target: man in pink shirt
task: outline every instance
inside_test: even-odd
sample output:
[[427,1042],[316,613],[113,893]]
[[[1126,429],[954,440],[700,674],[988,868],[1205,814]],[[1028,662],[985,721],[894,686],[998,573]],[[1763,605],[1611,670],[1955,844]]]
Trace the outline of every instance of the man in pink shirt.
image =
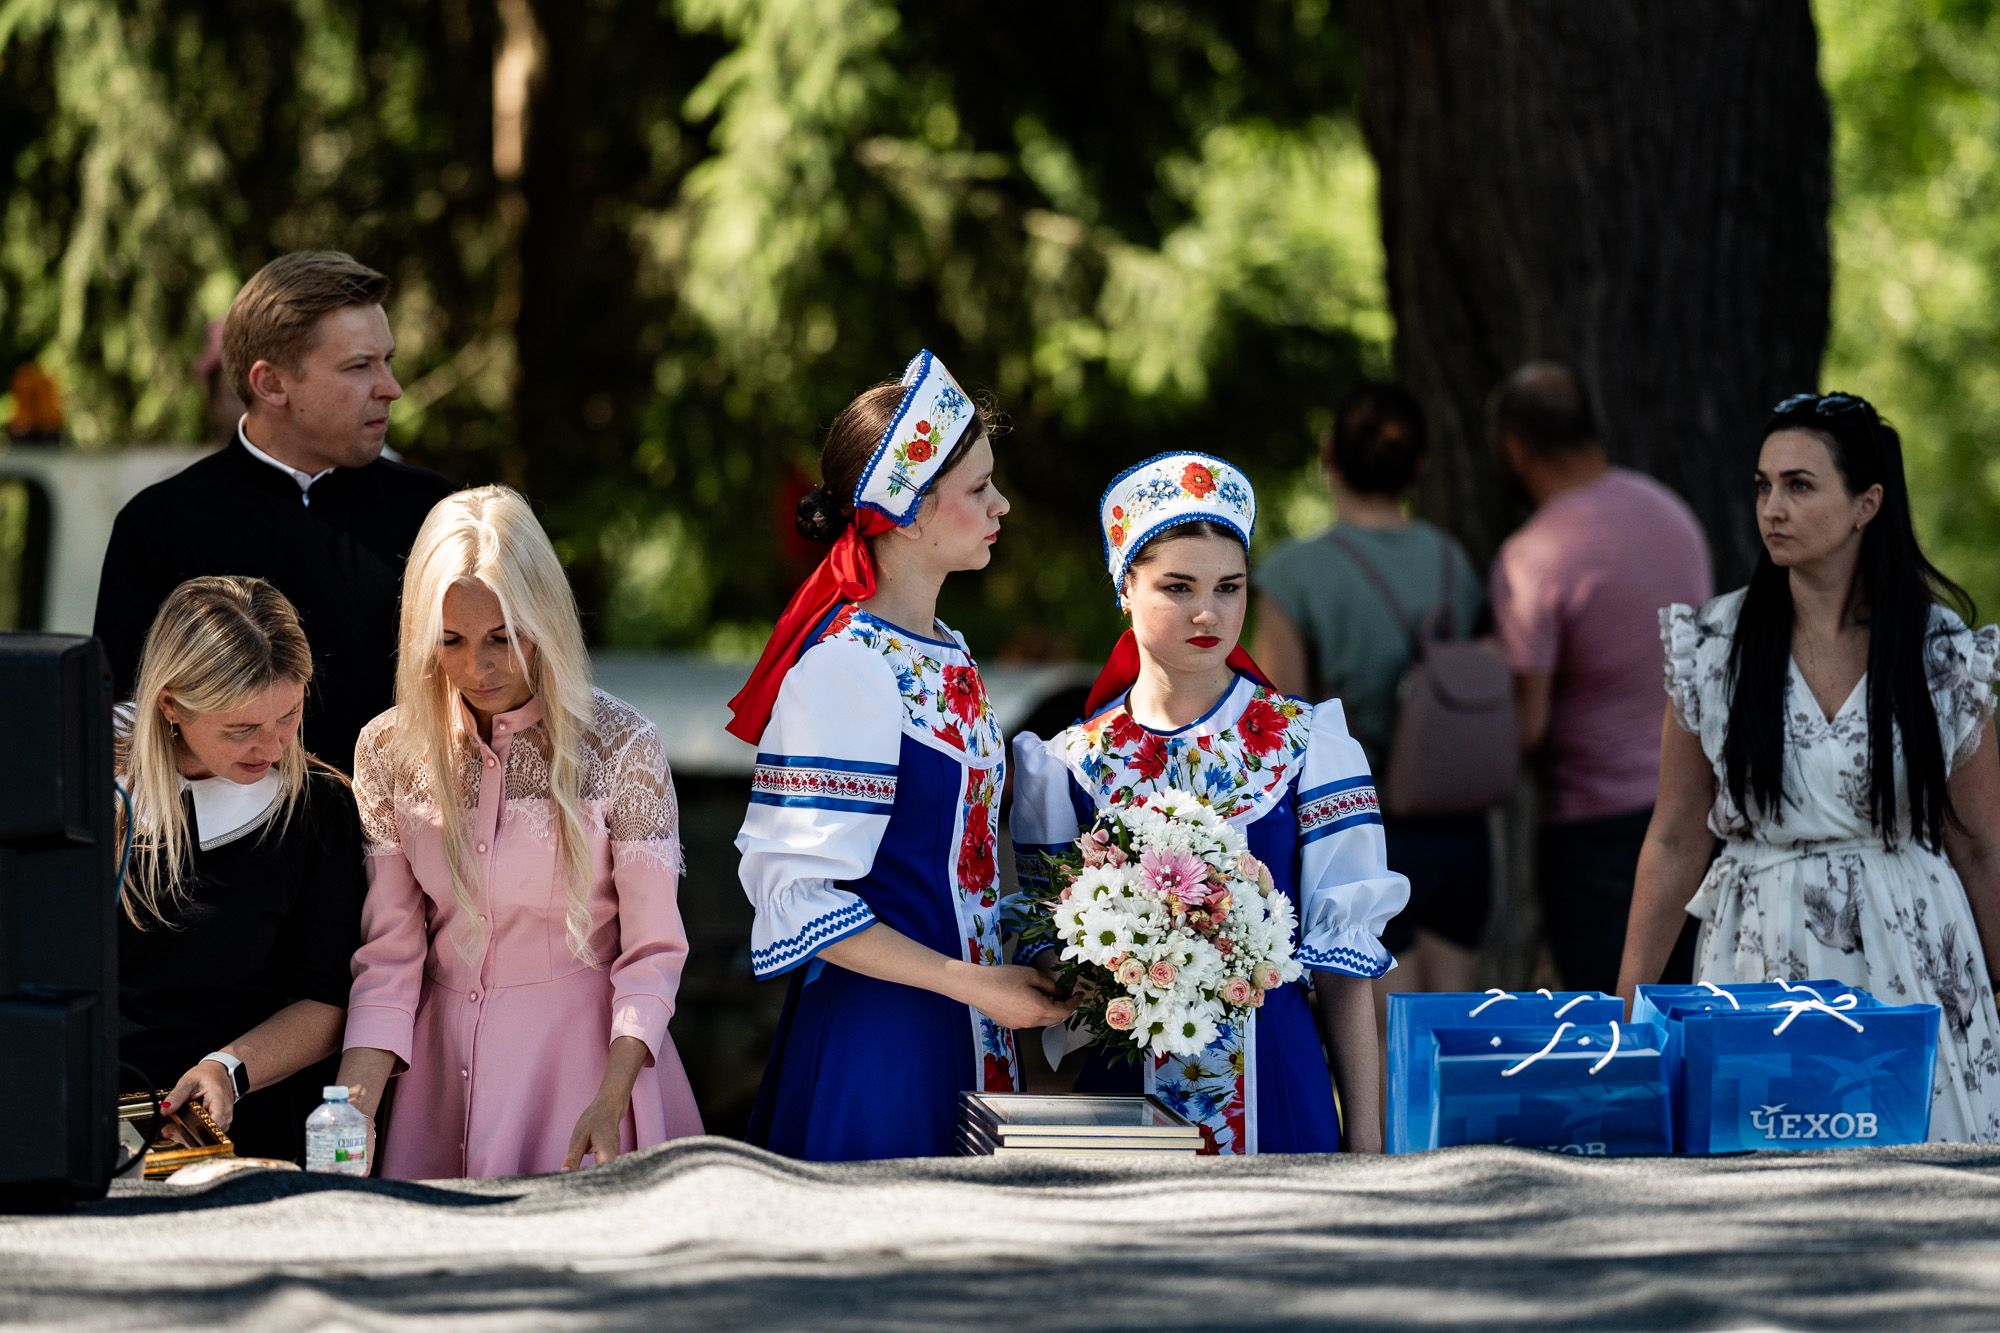
[[1500,548],[1491,573],[1491,602],[1499,635],[1514,671],[1522,748],[1536,759],[1544,794],[1540,865],[1546,934],[1565,987],[1610,990],[1615,986],[1637,860],[1657,792],[1663,688],[1658,614],[1670,602],[1699,605],[1712,594],[1712,574],[1706,540],[1691,510],[1676,494],[1648,476],[1611,466],[1598,439],[1583,386],[1566,367],[1546,362],[1525,365],[1495,390],[1488,425],[1507,465],[1535,505],[1535,514]]

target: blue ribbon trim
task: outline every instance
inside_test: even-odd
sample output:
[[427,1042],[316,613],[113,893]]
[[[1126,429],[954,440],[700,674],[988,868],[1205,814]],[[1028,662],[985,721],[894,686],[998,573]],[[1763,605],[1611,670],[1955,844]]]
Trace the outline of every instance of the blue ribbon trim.
[[752,951],[751,958],[754,975],[761,979],[780,975],[807,961],[821,949],[875,923],[876,917],[864,901],[857,899],[812,920],[794,936],[776,942],[766,948]]
[[1328,783],[1302,792],[1297,799],[1300,806],[1346,791],[1375,786],[1372,775],[1364,774],[1359,776]]
[[1333,971],[1360,977],[1373,978],[1383,976],[1389,971],[1393,960],[1386,957],[1378,959],[1373,956],[1345,946],[1337,946],[1330,950],[1323,950],[1301,943],[1296,953],[1297,960],[1314,970]]
[[825,810],[881,816],[887,819],[893,808],[893,803],[885,802],[823,797],[790,796],[753,792],[749,803],[785,808]]
[[1379,813],[1373,812],[1363,812],[1341,818],[1323,825],[1303,835],[1300,840],[1300,845],[1304,846],[1332,834],[1365,824],[1381,825],[1383,821]]
[[822,769],[863,775],[892,777],[898,775],[897,765],[815,756],[799,756],[758,753],[755,764],[764,767],[791,769]]

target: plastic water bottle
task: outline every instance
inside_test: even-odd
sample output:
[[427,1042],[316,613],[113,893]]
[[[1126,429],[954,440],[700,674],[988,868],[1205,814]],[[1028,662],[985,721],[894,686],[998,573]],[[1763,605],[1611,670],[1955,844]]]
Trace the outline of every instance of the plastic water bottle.
[[323,1087],[324,1102],[306,1119],[306,1171],[365,1176],[368,1170],[367,1149],[368,1122],[361,1112],[349,1103],[349,1089],[341,1084]]

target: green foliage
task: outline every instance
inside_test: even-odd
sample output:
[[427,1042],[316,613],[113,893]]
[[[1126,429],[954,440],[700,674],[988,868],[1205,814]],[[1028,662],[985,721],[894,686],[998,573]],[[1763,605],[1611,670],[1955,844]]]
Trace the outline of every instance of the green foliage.
[[1187,446],[1228,453],[1267,486],[1267,536],[1321,516],[1308,458],[1327,403],[1360,372],[1386,370],[1388,332],[1370,164],[1352,120],[1354,53],[1324,0],[1264,0],[1225,8],[1184,0],[922,6],[882,0],[529,0],[540,64],[519,180],[494,167],[494,54],[505,42],[507,5],[143,0],[128,5],[0,0],[0,160],[13,165],[0,258],[0,357],[44,359],[64,384],[79,445],[189,437],[201,418],[192,368],[204,328],[246,274],[281,249],[334,245],[388,271],[406,395],[392,426],[400,449],[463,479],[526,485],[563,551],[600,639],[740,653],[757,643],[809,553],[791,549],[784,500],[810,477],[819,433],[846,400],[928,344],[1008,419],[1000,478],[1016,502],[995,568],[949,588],[945,612],[989,652],[1091,654],[1115,624],[1091,510],[1102,481],[1145,452]]
[[1858,0],[1814,0],[1822,44],[1822,72],[1836,115],[1836,164],[1834,329],[1826,364],[1825,383],[1867,395],[1902,434],[1920,534],[1932,559],[1970,591],[1988,614],[2000,610],[2000,458],[1991,445],[2000,435],[2000,363],[1993,358],[1995,310],[2000,307],[2000,8],[1988,0],[1918,0],[1887,6]]
[[[1370,166],[1340,88],[1329,114],[1307,104],[1345,51],[1309,6],[1256,5],[1224,32],[1201,6],[1131,5],[1085,14],[1038,5],[1006,26],[1042,39],[966,31],[976,11],[852,0],[832,5],[685,0],[677,14],[734,44],[686,101],[689,116],[710,122],[709,153],[689,173],[683,190],[640,221],[651,294],[678,299],[685,324],[656,365],[657,383],[685,385],[689,344],[707,344],[715,380],[707,398],[662,395],[648,433],[664,442],[650,453],[676,482],[688,455],[706,452],[699,503],[767,515],[769,481],[786,465],[810,476],[818,432],[859,387],[893,376],[917,345],[930,345],[1009,418],[1001,481],[1017,502],[994,570],[948,589],[946,614],[981,643],[1023,653],[1096,651],[1113,627],[1090,510],[1109,474],[1143,453],[1174,446],[1224,449],[1262,477],[1293,483],[1310,451],[1311,413],[1362,367],[1384,368],[1388,334]],[[797,570],[764,561],[697,573],[699,533],[649,525],[662,577],[635,579],[627,562],[607,603],[607,630],[623,636],[709,622],[718,646],[751,642]],[[1246,80],[1245,62],[1285,40],[1306,38],[1305,57]],[[1107,42],[1137,56],[1109,73]]]
[[[277,252],[306,247],[345,248],[393,274],[396,331],[405,367],[450,367],[452,350],[473,342],[493,303],[492,183],[485,142],[467,130],[491,122],[487,61],[492,32],[463,6],[333,5],[321,0],[147,0],[115,5],[96,0],[0,0],[0,161],[12,166],[0,243],[0,352],[8,366],[38,357],[64,385],[70,436],[82,448],[192,439],[202,427],[195,366],[208,320],[219,317],[242,279]],[[453,374],[447,391],[418,374],[399,425],[398,441],[420,444],[426,405],[450,394],[453,409],[431,427],[467,451],[498,434],[506,393]]]
[[0,481],[0,631],[24,629],[22,587],[19,573],[25,560],[30,513],[30,493],[26,483],[19,481]]
[[[1157,448],[1205,447],[1243,462],[1263,487],[1268,539],[1324,520],[1309,448],[1330,400],[1359,373],[1386,371],[1389,333],[1370,164],[1352,119],[1355,52],[1328,4],[1302,0],[1212,6],[1186,0],[921,5],[874,0],[533,0],[543,65],[524,174],[503,180],[494,165],[494,63],[504,6],[313,0],[0,0],[0,160],[12,174],[0,207],[0,369],[38,357],[64,385],[72,438],[82,448],[193,437],[202,421],[193,368],[204,330],[249,270],[288,247],[337,245],[389,271],[407,395],[394,420],[398,447],[465,480],[523,483],[543,509],[603,640],[740,653],[754,645],[809,553],[790,547],[783,501],[810,477],[818,434],[847,398],[929,344],[1007,416],[1001,479],[1017,503],[994,569],[948,590],[947,613],[989,651],[1092,653],[1114,627],[1089,506],[1112,471]],[[2000,367],[1990,355],[2000,249],[2000,29],[1993,0],[1817,0],[1825,77],[1837,118],[1836,313],[1826,381],[1870,394],[1904,430],[1922,530],[1938,561],[1989,606],[2000,606]]]

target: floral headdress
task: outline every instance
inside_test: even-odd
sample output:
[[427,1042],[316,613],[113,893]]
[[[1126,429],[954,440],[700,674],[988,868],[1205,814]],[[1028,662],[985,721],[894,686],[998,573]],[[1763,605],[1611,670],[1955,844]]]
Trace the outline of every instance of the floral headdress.
[[853,499],[856,510],[873,510],[901,528],[914,520],[919,504],[968,426],[977,419],[970,400],[944,365],[929,350],[921,350],[908,364],[901,378],[905,390],[889,427],[885,430],[859,480]]
[[[1248,550],[1256,520],[1255,494],[1243,473],[1223,460],[1207,454],[1184,452],[1157,455],[1128,469],[1113,480],[1099,502],[1106,560],[1121,609],[1125,606],[1124,584],[1133,555],[1166,530],[1182,524],[1201,521],[1217,523],[1235,535]],[[1140,657],[1134,633],[1128,629],[1118,640],[1089,693],[1085,716],[1092,716],[1112,700],[1129,690],[1138,677]],[[1268,686],[1268,679],[1239,643],[1231,648],[1226,661],[1235,671]]]
[[846,601],[864,601],[876,592],[877,575],[867,541],[913,522],[920,504],[967,428],[978,419],[968,398],[944,366],[927,350],[921,350],[908,364],[900,381],[905,388],[893,419],[878,442],[855,488],[853,519],[822,562],[794,594],[777,623],[748,681],[729,704],[733,717],[726,730],[755,745],[766,727],[784,677],[810,644],[812,634],[830,610]]
[[1256,495],[1243,473],[1223,460],[1205,454],[1188,452],[1156,455],[1124,471],[1107,488],[1099,504],[1106,562],[1121,606],[1124,602],[1123,588],[1132,555],[1168,528],[1189,522],[1212,521],[1232,531],[1247,549],[1256,523]]

